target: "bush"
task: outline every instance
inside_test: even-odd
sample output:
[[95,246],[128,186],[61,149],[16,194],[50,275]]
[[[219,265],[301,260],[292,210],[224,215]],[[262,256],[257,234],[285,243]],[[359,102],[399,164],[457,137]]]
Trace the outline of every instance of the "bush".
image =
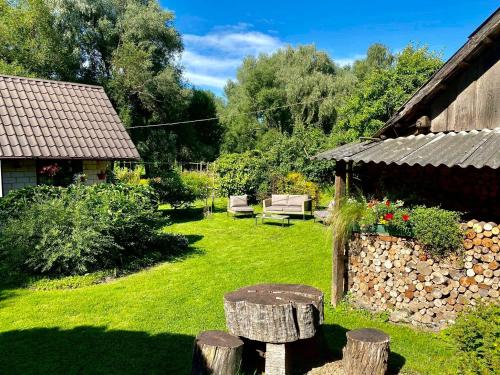
[[443,256],[450,252],[460,250],[463,244],[463,233],[460,227],[460,213],[446,210],[436,207],[432,207],[418,206],[412,210],[411,218],[412,230],[416,239],[425,245],[427,250],[432,254],[436,256]]
[[189,171],[185,171],[187,172],[182,172],[181,177],[184,184],[193,194],[197,199],[201,199],[205,200],[209,198],[213,190],[213,178],[207,173],[203,172]]
[[180,173],[175,169],[166,172],[160,177],[150,179],[149,185],[156,191],[161,202],[170,204],[173,208],[179,208],[188,206],[196,200],[196,195],[194,190],[184,182]]
[[140,178],[145,174],[145,168],[141,165],[137,165],[134,169],[130,169],[126,167],[121,167],[115,164],[113,172],[114,179],[118,182],[128,184],[137,185],[144,184],[144,180]]
[[305,176],[297,172],[288,173],[286,176],[279,176],[275,178],[273,189],[273,193],[300,194],[306,194],[317,202],[319,201],[319,189],[318,185],[311,181],[307,180]]
[[475,374],[482,375],[497,374],[500,367],[500,354],[499,350],[500,342],[500,304],[478,305],[474,310],[464,313],[457,319],[456,324],[448,329],[448,334],[452,339],[458,351],[458,355],[461,373],[469,375]]
[[224,196],[247,194],[253,199],[256,198],[258,190],[264,182],[268,180],[268,173],[267,164],[261,153],[257,151],[249,151],[241,154],[226,154],[219,157],[214,163],[214,172],[216,176],[216,186],[220,193]]
[[[146,186],[101,184],[90,186],[74,185],[67,188],[37,187],[18,192],[2,201],[3,217],[8,218],[0,224],[0,260],[11,269],[31,274],[54,275],[76,275],[107,268],[125,266],[128,262],[152,252],[160,252],[164,257],[181,247],[185,247],[185,242],[173,240],[158,231],[165,223],[157,209],[157,200],[153,190]],[[9,202],[20,210],[13,215],[4,215],[12,209],[5,205]]]

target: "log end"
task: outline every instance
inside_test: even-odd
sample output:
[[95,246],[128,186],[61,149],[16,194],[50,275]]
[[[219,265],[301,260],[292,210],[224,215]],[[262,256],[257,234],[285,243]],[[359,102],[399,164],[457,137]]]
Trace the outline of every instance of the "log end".
[[346,334],[348,339],[362,342],[379,343],[389,342],[390,338],[386,333],[376,329],[366,328],[364,329],[359,329],[350,331]]
[[216,347],[231,348],[236,348],[244,345],[243,341],[239,338],[228,333],[223,331],[209,330],[200,333],[196,338],[196,342],[203,345],[207,345]]

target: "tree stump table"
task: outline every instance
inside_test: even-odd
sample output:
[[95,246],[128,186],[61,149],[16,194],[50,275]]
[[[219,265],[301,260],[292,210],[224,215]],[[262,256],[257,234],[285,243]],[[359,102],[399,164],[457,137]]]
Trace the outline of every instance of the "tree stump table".
[[222,331],[215,331],[204,331],[197,336],[194,343],[192,369],[192,375],[235,375],[240,371],[244,342],[239,338]]
[[387,371],[389,351],[389,347],[390,337],[383,332],[375,329],[359,329],[347,332],[347,344],[343,350],[343,363],[346,374],[353,375],[384,375]]
[[224,303],[226,322],[229,332],[234,335],[266,343],[265,375],[282,375],[290,373],[287,367],[288,361],[285,344],[303,339],[312,338],[316,333],[319,325],[323,324],[323,294],[320,290],[306,285],[284,284],[262,284],[239,289],[224,296]]

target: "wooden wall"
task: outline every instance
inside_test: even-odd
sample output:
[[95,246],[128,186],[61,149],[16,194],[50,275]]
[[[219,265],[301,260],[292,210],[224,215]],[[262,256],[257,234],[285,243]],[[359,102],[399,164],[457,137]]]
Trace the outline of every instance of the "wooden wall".
[[487,128],[491,129],[500,126],[500,48],[497,43],[491,43],[486,51],[474,60],[467,64],[463,70],[442,89],[430,103],[431,132],[471,130]]

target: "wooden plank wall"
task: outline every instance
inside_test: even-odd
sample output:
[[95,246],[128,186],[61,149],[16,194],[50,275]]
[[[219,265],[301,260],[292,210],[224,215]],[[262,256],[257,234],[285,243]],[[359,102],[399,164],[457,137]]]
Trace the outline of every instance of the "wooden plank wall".
[[465,69],[450,82],[446,86],[435,98],[430,104],[431,132],[450,131],[457,131],[500,127],[500,50],[496,44],[492,44],[490,49],[465,67]]

